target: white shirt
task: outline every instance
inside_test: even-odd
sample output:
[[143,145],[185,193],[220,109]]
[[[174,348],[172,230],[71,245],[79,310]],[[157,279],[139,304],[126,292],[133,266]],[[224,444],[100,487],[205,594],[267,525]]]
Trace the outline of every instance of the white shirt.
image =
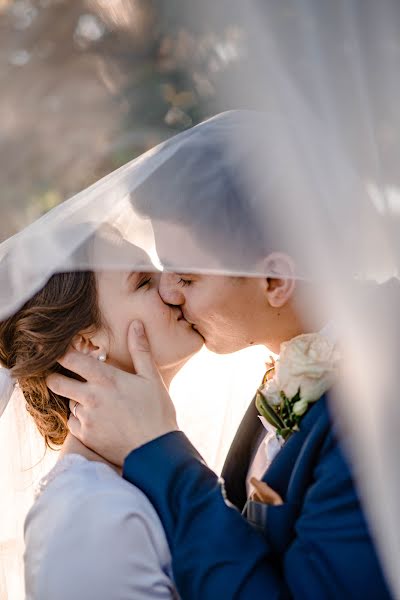
[[170,600],[178,597],[172,580],[171,557],[163,528],[155,510],[147,498],[140,490],[123,479],[110,467],[103,463],[90,461],[80,455],[70,454],[61,459],[40,485],[39,493],[25,521],[25,566],[26,600]]
[[252,489],[250,482],[251,478],[261,479],[270,464],[281,448],[284,442],[283,438],[276,436],[276,428],[271,425],[264,417],[260,416],[257,418],[259,418],[263,424],[265,432],[252,461],[246,478],[246,485],[247,495],[249,496]]

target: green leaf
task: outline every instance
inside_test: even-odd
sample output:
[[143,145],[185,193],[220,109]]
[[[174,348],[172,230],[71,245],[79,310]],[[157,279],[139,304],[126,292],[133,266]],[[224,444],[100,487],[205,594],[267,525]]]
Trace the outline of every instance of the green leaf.
[[262,394],[257,390],[255,403],[258,411],[271,425],[278,429],[285,429],[285,424],[279,416],[268,403]]
[[279,435],[283,437],[284,441],[285,440],[293,433],[293,430],[290,428],[286,427],[282,429],[281,429],[278,431]]

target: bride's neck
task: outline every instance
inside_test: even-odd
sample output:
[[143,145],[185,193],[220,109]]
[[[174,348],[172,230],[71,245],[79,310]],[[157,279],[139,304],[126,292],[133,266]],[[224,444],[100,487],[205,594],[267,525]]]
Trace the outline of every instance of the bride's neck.
[[68,433],[67,437],[61,449],[59,459],[60,459],[69,454],[78,454],[91,461],[101,462],[109,466],[114,469],[117,473],[121,474],[122,470],[118,467],[111,463],[101,456],[87,447],[75,437],[70,433]]
[[172,381],[177,374],[188,361],[190,359],[188,358],[183,361],[181,361],[177,364],[159,368],[160,373],[165,386],[169,392],[169,390]]

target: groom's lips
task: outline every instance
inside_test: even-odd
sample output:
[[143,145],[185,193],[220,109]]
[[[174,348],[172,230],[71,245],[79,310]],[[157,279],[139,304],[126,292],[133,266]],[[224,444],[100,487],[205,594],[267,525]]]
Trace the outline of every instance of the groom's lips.
[[177,321],[179,322],[180,321],[186,321],[190,326],[194,328],[193,324],[185,318],[185,317],[182,312],[178,315]]
[[196,325],[184,317],[187,322],[189,323],[193,330],[197,332],[197,333],[203,337],[201,333],[196,326]]

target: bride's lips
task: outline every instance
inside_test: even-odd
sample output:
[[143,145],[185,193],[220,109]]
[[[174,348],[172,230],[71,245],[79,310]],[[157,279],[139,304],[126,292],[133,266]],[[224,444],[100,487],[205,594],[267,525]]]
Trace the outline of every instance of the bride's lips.
[[174,308],[177,310],[177,316],[176,320],[178,321],[182,321],[182,320],[186,321],[189,325],[192,325],[192,323],[187,320],[184,315],[182,310],[178,307]]
[[191,327],[193,327],[192,323],[191,323],[188,321],[187,320],[182,313],[180,313],[177,318],[177,322],[183,322]]
[[202,337],[203,337],[199,330],[197,329],[196,325],[187,319],[184,315],[182,311],[181,311],[177,319],[177,321],[184,321],[197,333]]

